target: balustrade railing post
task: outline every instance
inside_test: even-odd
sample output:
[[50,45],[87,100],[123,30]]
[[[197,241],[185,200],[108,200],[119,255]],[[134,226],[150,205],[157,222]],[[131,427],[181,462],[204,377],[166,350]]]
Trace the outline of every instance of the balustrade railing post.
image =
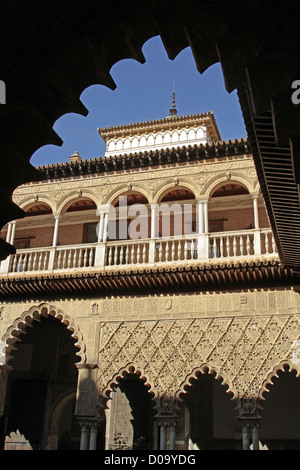
[[260,230],[255,230],[254,233],[253,248],[254,246],[254,255],[261,255],[261,230],[259,229]]
[[208,260],[209,258],[209,235],[206,233],[202,233],[197,236],[197,259],[200,260]]
[[101,268],[105,266],[106,245],[106,243],[104,242],[100,242],[102,243],[97,243],[95,250],[95,254],[94,265],[95,268]]
[[48,265],[46,269],[50,271],[53,271],[54,267],[55,257],[56,251],[56,247],[54,246],[52,247],[51,248],[49,253],[48,264]]
[[156,241],[155,239],[151,239],[149,242],[149,264],[154,264],[155,262],[155,255],[156,245]]
[[0,268],[0,273],[3,274],[8,274],[11,261],[13,258],[10,254],[5,260],[1,261]]

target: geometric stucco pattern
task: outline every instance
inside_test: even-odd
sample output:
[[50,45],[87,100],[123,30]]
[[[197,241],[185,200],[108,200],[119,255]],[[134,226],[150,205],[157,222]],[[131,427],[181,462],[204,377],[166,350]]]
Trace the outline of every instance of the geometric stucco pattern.
[[141,372],[156,397],[177,397],[192,376],[198,371],[216,372],[234,398],[258,398],[264,390],[268,380],[276,374],[276,368],[285,363],[299,372],[299,366],[297,356],[297,346],[300,336],[300,315],[282,315],[230,317],[226,318],[117,322],[109,322],[102,324],[102,330],[99,360],[98,390],[106,395],[116,381],[116,371],[129,370],[130,366]]

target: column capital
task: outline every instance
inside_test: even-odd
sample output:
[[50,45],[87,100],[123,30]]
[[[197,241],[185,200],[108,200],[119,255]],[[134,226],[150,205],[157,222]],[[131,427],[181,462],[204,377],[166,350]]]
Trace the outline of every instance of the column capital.
[[200,197],[202,196],[198,197],[197,196],[196,200],[198,204],[204,204],[209,202],[209,200],[206,196],[204,197]]
[[111,206],[110,204],[101,204],[103,205],[99,205],[96,210],[96,215],[99,216],[104,215],[108,213]]
[[260,198],[259,197],[259,193],[257,192],[253,193],[250,193],[253,200],[256,199]]

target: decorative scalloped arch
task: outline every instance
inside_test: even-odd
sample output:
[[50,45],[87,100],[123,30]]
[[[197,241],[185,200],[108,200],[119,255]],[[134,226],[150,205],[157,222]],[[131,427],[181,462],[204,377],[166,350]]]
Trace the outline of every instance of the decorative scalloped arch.
[[[278,373],[280,371],[284,372],[286,367],[290,368],[289,369],[289,372],[296,371],[296,376],[299,377],[300,375],[300,362],[299,364],[295,364],[292,360],[286,359],[287,360],[283,360],[274,366],[271,372],[270,372],[265,380],[262,385],[261,389],[259,390],[258,397],[258,401],[261,402],[266,400],[266,397],[263,397],[264,393],[269,393],[270,390],[266,387],[269,385],[274,385],[273,381],[271,380],[274,378],[279,378]],[[261,404],[259,407],[262,408]]]
[[46,195],[42,196],[38,195],[38,199],[36,200],[34,195],[32,194],[30,195],[25,197],[22,201],[18,202],[18,206],[23,210],[28,206],[32,206],[36,204],[43,203],[47,204],[54,214],[55,210],[55,204],[53,200]]
[[125,366],[119,369],[119,370],[107,384],[102,391],[100,391],[104,401],[107,402],[110,398],[110,394],[116,385],[118,385],[120,380],[125,377],[126,373],[133,373],[139,376],[141,380],[145,380],[145,386],[149,388],[148,393],[152,395],[152,399],[155,403],[154,408],[156,408],[157,404],[156,402],[158,398],[158,393],[153,386],[148,376],[144,373],[143,369],[138,367],[136,363],[130,362]]
[[231,382],[222,374],[218,368],[211,365],[207,363],[204,363],[199,367],[194,368],[192,372],[186,376],[185,380],[181,384],[179,389],[175,395],[176,398],[179,402],[183,400],[181,396],[187,392],[186,387],[192,387],[191,380],[196,379],[199,373],[204,374],[215,375],[216,380],[222,379],[222,386],[227,387],[226,393],[232,394],[231,400],[238,400],[238,393],[233,387]]
[[39,321],[43,317],[53,316],[62,322],[72,334],[72,337],[76,340],[75,347],[80,350],[75,354],[80,357],[80,361],[76,364],[82,364],[86,361],[85,352],[85,346],[81,334],[72,319],[54,306],[46,303],[39,304],[41,305],[31,307],[28,311],[23,312],[21,316],[16,319],[12,325],[8,328],[1,341],[0,357],[5,358],[5,362],[7,362],[12,358],[11,351],[17,349],[15,343],[20,342],[20,336],[22,333],[26,333],[26,327],[31,327],[34,320]]
[[107,194],[104,201],[101,203],[104,205],[111,205],[116,198],[121,195],[126,193],[130,193],[137,192],[143,195],[148,201],[150,203],[152,199],[152,193],[150,190],[146,190],[144,186],[141,184],[134,183],[130,184],[130,188],[129,190],[128,184],[123,184],[114,189]]
[[178,185],[175,183],[174,179],[166,181],[165,181],[158,187],[153,195],[153,201],[156,203],[160,203],[161,198],[171,190],[175,188],[182,189],[189,189],[194,195],[196,199],[199,195],[199,186],[184,178],[180,178]]
[[245,178],[244,175],[241,175],[237,172],[230,172],[230,179],[227,174],[223,174],[222,176],[218,175],[208,181],[203,187],[201,192],[201,196],[205,196],[208,200],[211,196],[213,191],[214,191],[225,182],[237,182],[244,186],[250,193],[254,191],[253,182],[249,179]]
[[94,192],[85,188],[82,188],[80,196],[78,196],[78,191],[70,191],[67,196],[63,198],[56,210],[56,213],[61,214],[65,213],[67,209],[71,203],[81,200],[86,199],[86,198],[91,200],[95,203],[97,207],[101,204],[99,200],[94,193]]

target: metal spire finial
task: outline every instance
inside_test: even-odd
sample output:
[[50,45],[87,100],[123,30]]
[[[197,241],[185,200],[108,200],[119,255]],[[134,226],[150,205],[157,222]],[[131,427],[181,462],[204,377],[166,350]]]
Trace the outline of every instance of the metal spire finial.
[[173,82],[173,88],[172,101],[172,105],[169,111],[170,111],[170,116],[172,116],[177,115],[177,111],[175,101],[175,82]]

